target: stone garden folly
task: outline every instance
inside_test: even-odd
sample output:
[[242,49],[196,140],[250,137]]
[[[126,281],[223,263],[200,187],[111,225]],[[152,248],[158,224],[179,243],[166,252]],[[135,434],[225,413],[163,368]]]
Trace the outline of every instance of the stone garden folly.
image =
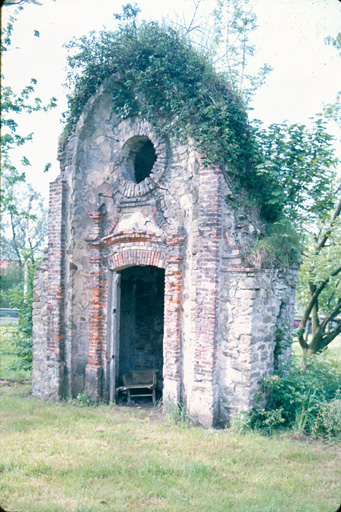
[[260,378],[273,372],[278,346],[278,329],[293,324],[295,271],[290,269],[255,269],[244,262],[245,251],[254,242],[260,221],[232,191],[225,169],[204,165],[203,155],[196,151],[192,140],[182,143],[159,133],[157,126],[138,116],[123,120],[114,110],[110,93],[102,85],[85,106],[73,134],[60,153],[61,174],[50,186],[49,238],[44,260],[35,280],[33,392],[35,396],[56,400],[60,397],[74,397],[86,391],[93,402],[112,400],[125,372],[141,369],[158,369],[160,391],[164,403],[183,401],[190,417],[206,426],[228,424],[233,414],[252,407]]

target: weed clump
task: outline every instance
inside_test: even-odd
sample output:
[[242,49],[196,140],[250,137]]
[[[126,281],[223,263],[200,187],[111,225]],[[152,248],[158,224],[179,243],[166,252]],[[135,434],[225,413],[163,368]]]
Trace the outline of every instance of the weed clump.
[[77,405],[81,406],[82,407],[88,407],[91,405],[91,401],[89,395],[85,392],[81,392],[83,393],[79,393],[77,397]]
[[317,354],[305,359],[304,365],[296,358],[292,359],[291,367],[286,363],[281,366],[276,373],[263,379],[257,400],[265,405],[255,407],[251,410],[243,413],[236,419],[235,426],[240,431],[256,430],[269,434],[280,429],[288,429],[298,433],[320,437],[331,438],[340,436],[341,432],[341,371],[336,362],[329,360],[325,354]]

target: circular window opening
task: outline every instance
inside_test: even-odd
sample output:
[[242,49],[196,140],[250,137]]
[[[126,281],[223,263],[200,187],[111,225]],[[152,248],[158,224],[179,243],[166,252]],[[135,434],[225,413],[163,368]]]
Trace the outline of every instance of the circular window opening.
[[146,136],[135,136],[128,140],[124,146],[123,151],[123,171],[128,174],[130,180],[136,183],[140,183],[149,176],[151,172],[157,157],[154,146],[150,139]]
[[157,158],[154,146],[150,140],[147,140],[142,146],[137,153],[135,157],[134,167],[136,183],[140,183],[148,176],[149,176],[152,169]]

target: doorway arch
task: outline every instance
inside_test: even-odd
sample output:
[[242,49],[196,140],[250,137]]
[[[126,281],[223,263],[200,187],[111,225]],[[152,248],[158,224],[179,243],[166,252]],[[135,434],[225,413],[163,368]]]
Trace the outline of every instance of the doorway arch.
[[109,250],[106,256],[101,255],[102,250],[101,243],[92,246],[92,257],[90,257],[92,279],[91,284],[93,301],[91,309],[90,322],[89,353],[85,376],[87,393],[96,401],[103,399],[115,400],[115,389],[117,385],[117,381],[122,373],[119,366],[119,340],[120,320],[119,315],[120,283],[123,271],[130,267],[150,267],[162,270],[164,274],[163,349],[163,403],[176,402],[180,399],[181,363],[181,310],[182,288],[182,259],[179,254],[185,239],[181,236],[171,236],[167,238],[167,245],[153,243],[148,233],[133,232],[117,235],[110,241]]
[[[119,271],[119,290],[113,292],[120,296],[115,301],[116,306],[112,308],[117,318],[111,322],[111,329],[116,330],[111,334],[115,339],[114,343],[115,361],[115,387],[123,385],[122,376],[132,370],[158,370],[159,391],[162,392],[164,319],[164,304],[165,270],[154,266],[131,266]],[[114,287],[116,279],[111,279]]]

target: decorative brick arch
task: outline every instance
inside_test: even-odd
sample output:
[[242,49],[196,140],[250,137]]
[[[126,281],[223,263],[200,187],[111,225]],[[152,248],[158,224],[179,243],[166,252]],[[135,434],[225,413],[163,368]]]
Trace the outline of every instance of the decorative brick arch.
[[166,256],[164,252],[159,250],[136,249],[132,250],[128,250],[114,253],[106,258],[106,264],[110,270],[120,270],[128,266],[137,265],[148,265],[166,269]]
[[92,302],[90,316],[90,330],[88,356],[88,364],[86,368],[86,385],[89,395],[96,400],[103,398],[102,383],[104,354],[107,350],[107,322],[108,294],[108,271],[119,271],[130,266],[153,266],[165,269],[164,320],[163,359],[164,363],[163,370],[164,387],[163,392],[164,401],[177,402],[180,398],[180,381],[181,371],[180,367],[181,351],[180,341],[181,319],[180,315],[182,290],[182,259],[179,254],[184,241],[184,237],[174,236],[168,238],[167,243],[157,244],[143,240],[136,241],[136,236],[126,238],[122,248],[119,243],[109,254],[104,256],[101,249],[90,245],[92,250],[89,259],[91,266],[91,280]]

